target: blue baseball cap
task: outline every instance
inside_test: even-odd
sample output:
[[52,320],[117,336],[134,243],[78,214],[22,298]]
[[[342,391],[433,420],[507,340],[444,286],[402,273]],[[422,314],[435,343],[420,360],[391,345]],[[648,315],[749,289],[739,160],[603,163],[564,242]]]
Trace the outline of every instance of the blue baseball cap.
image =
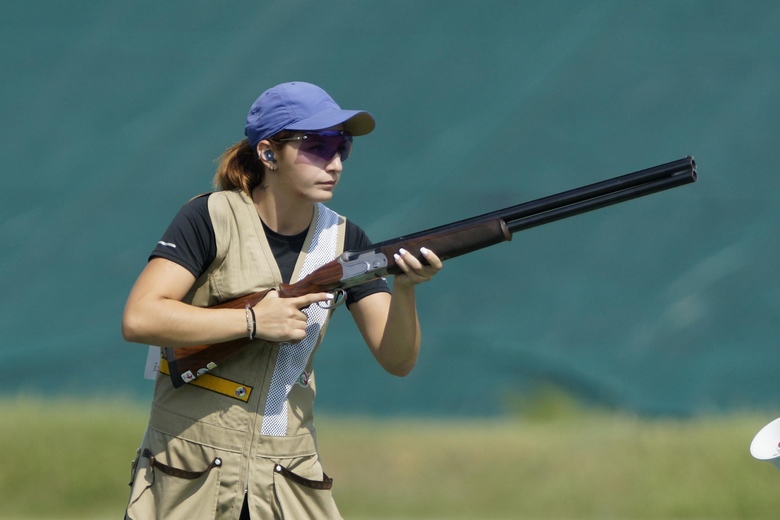
[[342,124],[344,131],[354,136],[369,134],[375,128],[375,120],[369,112],[356,110],[342,110],[336,102],[320,87],[306,82],[290,82],[277,85],[263,92],[253,104],[247,116],[245,134],[253,148],[260,142],[283,130],[306,131],[321,130]]

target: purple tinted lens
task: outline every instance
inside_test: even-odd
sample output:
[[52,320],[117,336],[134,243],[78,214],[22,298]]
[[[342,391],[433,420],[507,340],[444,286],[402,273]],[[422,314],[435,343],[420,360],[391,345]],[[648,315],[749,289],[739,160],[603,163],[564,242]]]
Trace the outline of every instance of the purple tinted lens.
[[352,137],[339,131],[326,131],[315,133],[305,133],[299,151],[316,156],[324,160],[330,162],[338,152],[342,162],[347,160],[351,151],[352,141]]

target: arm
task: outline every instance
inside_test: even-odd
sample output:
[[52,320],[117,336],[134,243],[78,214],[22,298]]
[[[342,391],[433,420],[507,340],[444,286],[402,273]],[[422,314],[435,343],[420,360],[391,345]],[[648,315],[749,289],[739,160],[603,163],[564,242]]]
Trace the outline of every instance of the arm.
[[396,261],[404,273],[394,277],[392,295],[385,293],[376,293],[359,300],[350,307],[353,317],[363,337],[372,353],[382,367],[388,372],[397,376],[406,376],[411,372],[417,361],[421,339],[420,327],[416,308],[415,285],[427,281],[438,272],[442,265],[440,259],[429,250],[423,250],[423,255],[430,265],[425,267],[412,255],[407,252],[398,255]]
[[[196,278],[185,268],[174,262],[158,257],[149,262],[137,280],[129,296],[125,307],[122,324],[123,337],[128,341],[175,348],[204,343],[211,344],[247,337],[246,311],[242,309],[216,308],[201,308],[182,302]],[[299,310],[314,302],[327,300],[330,296],[321,292],[294,298],[282,299],[272,291],[254,307],[257,324],[257,337],[271,341],[297,341],[305,337],[306,315]]]

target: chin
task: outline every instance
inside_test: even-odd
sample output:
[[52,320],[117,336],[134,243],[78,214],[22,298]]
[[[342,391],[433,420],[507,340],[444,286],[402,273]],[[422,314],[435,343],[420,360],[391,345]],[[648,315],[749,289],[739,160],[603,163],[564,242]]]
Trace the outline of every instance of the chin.
[[332,190],[321,190],[315,197],[319,198],[321,202],[329,201],[332,199],[334,194]]
[[312,202],[319,203],[323,203],[328,202],[333,198],[333,194],[331,193],[318,193],[320,194],[313,195],[309,197]]

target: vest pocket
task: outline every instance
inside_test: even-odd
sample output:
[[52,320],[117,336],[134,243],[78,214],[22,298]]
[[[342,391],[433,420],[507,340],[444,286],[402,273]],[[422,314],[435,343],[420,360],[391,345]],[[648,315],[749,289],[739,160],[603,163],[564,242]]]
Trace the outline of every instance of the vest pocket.
[[275,464],[274,471],[279,474],[301,486],[318,490],[331,490],[333,481],[330,477],[323,473],[323,480],[311,480],[296,474],[280,464]]
[[169,440],[165,450],[155,455],[151,449],[142,446],[134,464],[131,485],[131,494],[126,515],[126,519],[146,519],[185,520],[215,518],[221,479],[222,458],[211,454],[205,459],[203,447],[174,438]]
[[341,519],[340,515],[332,496],[331,491],[333,480],[322,472],[322,479],[312,479],[299,475],[277,462],[273,467],[273,482],[275,501],[275,517],[279,518],[312,519]]

